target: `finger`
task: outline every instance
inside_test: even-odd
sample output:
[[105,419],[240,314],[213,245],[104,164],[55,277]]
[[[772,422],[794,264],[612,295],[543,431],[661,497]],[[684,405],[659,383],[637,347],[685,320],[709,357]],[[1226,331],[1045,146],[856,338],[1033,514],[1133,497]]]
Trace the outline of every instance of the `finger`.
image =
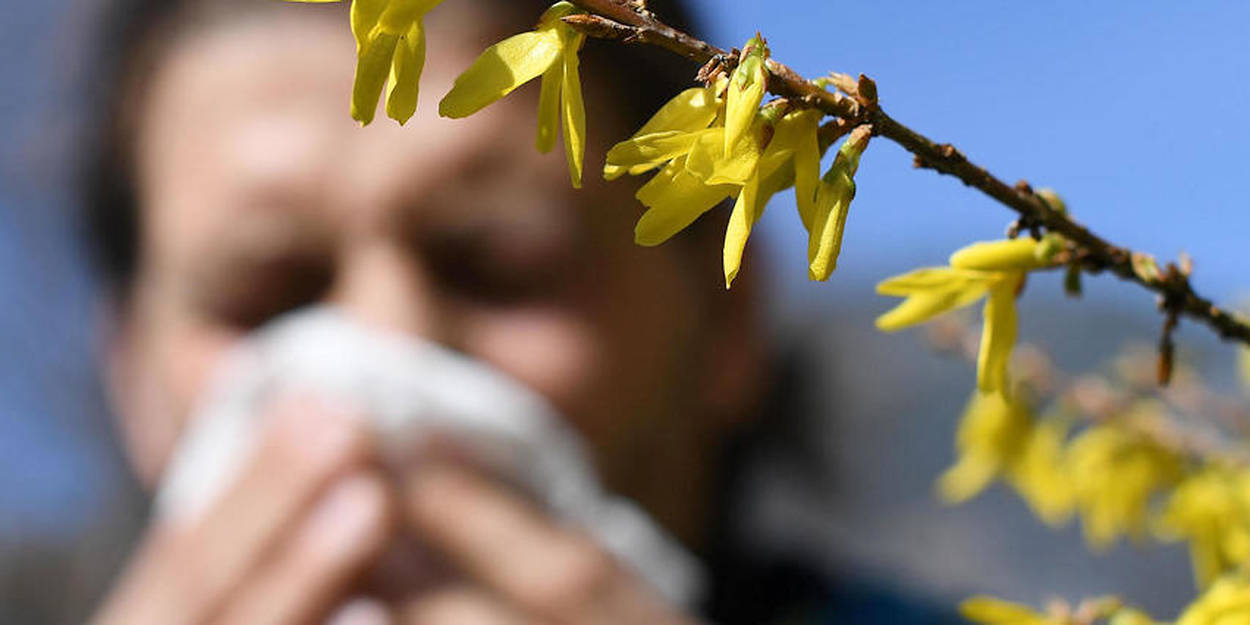
[[152,583],[173,587],[163,595],[171,599],[173,613],[205,614],[221,606],[225,597],[239,584],[280,536],[286,535],[315,496],[332,478],[364,463],[368,455],[368,440],[360,419],[309,405],[289,406],[273,415],[251,457],[222,497],[200,518],[190,522],[168,521],[156,528],[164,559]]
[[614,604],[635,591],[633,582],[609,555],[581,533],[558,526],[525,501],[474,475],[449,467],[429,465],[411,473],[405,487],[405,511],[415,530],[470,578],[520,606],[527,612],[558,621],[588,622],[608,604]]
[[527,625],[537,621],[528,620],[501,601],[485,592],[467,587],[449,587],[426,593],[406,603],[398,612],[397,625]]
[[392,524],[391,501],[385,484],[379,475],[361,472],[339,480],[316,503],[310,515],[301,522],[293,537],[276,549],[276,553],[251,576],[247,585],[230,604],[218,622],[223,625],[292,625],[310,622],[316,617],[326,614],[357,576],[384,547]]

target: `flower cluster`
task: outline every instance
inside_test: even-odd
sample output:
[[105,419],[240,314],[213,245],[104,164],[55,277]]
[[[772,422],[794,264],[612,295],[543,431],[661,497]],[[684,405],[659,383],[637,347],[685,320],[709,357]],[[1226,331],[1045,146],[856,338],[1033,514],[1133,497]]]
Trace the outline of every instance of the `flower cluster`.
[[752,228],[775,193],[794,186],[800,218],[810,234],[809,257],[811,279],[827,280],[836,265],[849,205],[854,195],[854,175],[871,136],[871,127],[856,128],[844,142],[828,174],[820,177],[820,161],[823,153],[818,130],[823,115],[819,111],[794,107],[791,102],[779,99],[764,105],[768,48],[758,35],[745,45],[737,66],[728,80],[723,77],[706,87],[687,90],[669,102],[633,136],[609,150],[603,175],[610,180],[625,174],[640,175],[659,169],[658,173],[639,189],[636,197],[648,208],[634,230],[637,244],[649,246],[661,244],[729,197],[736,198],[726,233],[723,256],[726,287],[731,286],[740,269],[743,253]]
[[[1122,366],[1117,379],[1081,378],[1044,413],[1035,412],[1037,381],[1017,381],[1013,393],[975,393],[960,421],[955,443],[958,459],[937,481],[939,495],[952,503],[967,501],[998,480],[1014,489],[1044,523],[1058,526],[1077,516],[1089,546],[1102,550],[1122,537],[1188,542],[1197,586],[1202,589],[1231,574],[1250,574],[1250,462],[1238,448],[1220,445],[1217,438],[1198,438],[1180,429],[1187,420],[1172,399],[1156,398],[1132,379],[1142,375]],[[1192,371],[1180,369],[1177,396],[1192,398],[1196,392]]]

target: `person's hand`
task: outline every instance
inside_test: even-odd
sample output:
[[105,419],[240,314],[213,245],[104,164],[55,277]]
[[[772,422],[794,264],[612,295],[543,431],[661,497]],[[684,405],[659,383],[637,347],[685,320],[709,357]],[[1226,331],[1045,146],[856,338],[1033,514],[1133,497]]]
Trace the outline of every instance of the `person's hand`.
[[371,468],[367,434],[360,420],[307,407],[287,407],[275,414],[266,427],[256,451],[226,493],[208,510],[192,522],[155,519],[127,571],[94,620],[95,625],[169,625],[192,624],[301,625],[318,621],[342,602],[351,586],[382,549],[393,527],[393,499],[381,475]]
[[417,596],[400,607],[396,620],[403,625],[511,625],[515,624],[668,625],[689,625],[695,622],[679,612],[581,532],[559,525],[523,498],[472,472],[447,465],[425,465],[409,473],[404,479],[402,513],[409,527],[428,547],[443,557],[458,573],[457,580]]

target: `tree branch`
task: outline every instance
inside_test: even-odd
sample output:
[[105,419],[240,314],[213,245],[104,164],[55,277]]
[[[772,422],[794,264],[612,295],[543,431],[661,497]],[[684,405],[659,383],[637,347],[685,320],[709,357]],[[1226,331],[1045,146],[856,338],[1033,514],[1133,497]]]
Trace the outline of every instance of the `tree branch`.
[[[1093,273],[1108,271],[1122,279],[1138,284],[1160,295],[1160,307],[1171,313],[1177,312],[1210,326],[1221,338],[1235,340],[1250,346],[1250,323],[1219,307],[1193,289],[1186,274],[1171,266],[1167,272],[1143,272],[1135,269],[1134,258],[1149,258],[1108,241],[1048,204],[1025,184],[1009,185],[974,163],[949,144],[939,144],[891,118],[877,104],[874,97],[848,97],[813,83],[785,65],[769,59],[769,91],[855,124],[872,124],[874,133],[894,141],[915,156],[917,166],[955,177],[1018,213],[1022,221],[1064,236],[1073,245],[1067,261]],[[736,55],[664,24],[638,0],[570,0],[593,15],[565,18],[570,25],[593,37],[660,47],[699,64],[719,64],[727,70],[736,62]]]

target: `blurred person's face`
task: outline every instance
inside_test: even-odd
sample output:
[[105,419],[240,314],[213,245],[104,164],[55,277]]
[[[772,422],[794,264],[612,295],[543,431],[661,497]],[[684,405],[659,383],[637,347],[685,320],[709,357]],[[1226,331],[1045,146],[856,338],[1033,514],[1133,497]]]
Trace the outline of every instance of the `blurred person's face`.
[[[437,99],[484,46],[471,24],[483,16],[454,13],[431,24],[431,45],[419,110],[405,128],[383,119],[361,130],[346,115],[354,61],[353,43],[340,18],[306,7],[289,7],[204,30],[173,45],[142,100],[137,145],[142,231],[140,266],[125,316],[112,373],[131,455],[146,480],[158,477],[190,407],[225,349],[274,315],[320,301],[339,305],[366,323],[420,335],[491,363],[550,398],[586,436],[609,486],[647,501],[663,521],[674,502],[693,499],[713,458],[699,455],[752,392],[754,341],[747,307],[711,294],[719,279],[715,263],[691,269],[693,254],[677,245],[645,250],[632,244],[632,226],[639,210],[629,183],[607,184],[588,174],[585,191],[571,190],[563,154],[539,155],[533,148],[535,89],[506,99],[467,121],[438,119]],[[590,102],[590,131],[603,137],[627,133],[600,102]],[[593,149],[586,162],[603,162]]]

